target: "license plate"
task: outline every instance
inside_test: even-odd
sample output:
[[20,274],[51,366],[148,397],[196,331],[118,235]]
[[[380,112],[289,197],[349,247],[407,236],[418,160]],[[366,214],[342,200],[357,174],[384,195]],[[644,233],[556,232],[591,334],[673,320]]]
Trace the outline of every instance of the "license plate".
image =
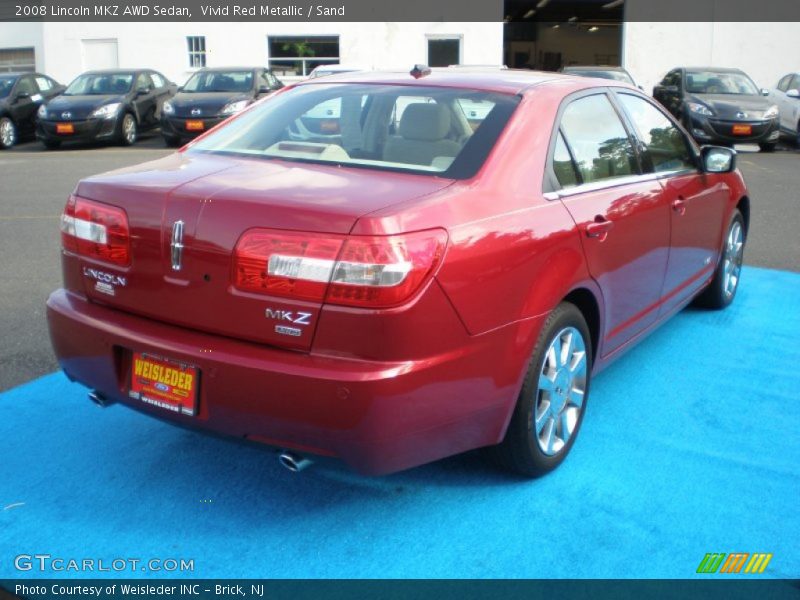
[[132,357],[130,389],[128,393],[130,397],[161,408],[188,415],[196,415],[196,404],[199,374],[199,368],[175,361],[143,353],[134,352]]
[[752,135],[752,125],[733,125],[732,131],[734,135]]
[[74,134],[74,125],[71,123],[56,123],[56,134]]
[[189,131],[200,131],[204,130],[204,122],[201,120],[186,120],[186,129]]

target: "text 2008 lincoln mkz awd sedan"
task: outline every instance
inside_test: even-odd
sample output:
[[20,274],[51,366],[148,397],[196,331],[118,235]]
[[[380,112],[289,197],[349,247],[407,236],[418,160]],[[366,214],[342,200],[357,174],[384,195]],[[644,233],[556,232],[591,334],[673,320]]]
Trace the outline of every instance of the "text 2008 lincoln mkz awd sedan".
[[[336,456],[361,472],[375,474],[397,471],[477,447],[493,446],[502,464],[525,475],[540,475],[556,467],[566,457],[581,427],[593,374],[693,299],[719,309],[734,300],[751,205],[732,149],[697,146],[663,109],[630,85],[553,74],[507,71],[437,72],[416,68],[412,75],[364,73],[319,78],[282,90],[167,158],[82,180],[67,203],[62,219],[64,288],[50,295],[47,312],[54,349],[67,376],[88,386],[98,404],[119,402],[177,424],[231,435],[282,449],[282,463],[297,471],[314,455]],[[464,106],[485,106],[480,123],[465,117]]]

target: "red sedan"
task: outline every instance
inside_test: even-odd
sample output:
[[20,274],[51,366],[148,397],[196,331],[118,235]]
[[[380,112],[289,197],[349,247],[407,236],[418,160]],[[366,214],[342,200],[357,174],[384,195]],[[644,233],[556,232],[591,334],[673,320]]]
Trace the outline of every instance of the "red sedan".
[[47,312],[53,346],[66,376],[91,388],[90,398],[102,405],[118,402],[179,425],[227,434],[279,448],[283,465],[298,471],[316,454],[337,457],[365,474],[390,473],[478,447],[492,446],[504,465],[525,475],[540,475],[558,466],[575,442],[587,404],[591,378],[628,348],[693,300],[721,309],[733,300],[738,286],[751,203],[731,149],[698,146],[663,108],[633,87],[615,82],[534,72],[431,72],[417,69],[412,75],[359,73],[312,80],[290,87],[249,109],[167,158],[83,180],[69,199],[62,218],[64,288],[50,295]]

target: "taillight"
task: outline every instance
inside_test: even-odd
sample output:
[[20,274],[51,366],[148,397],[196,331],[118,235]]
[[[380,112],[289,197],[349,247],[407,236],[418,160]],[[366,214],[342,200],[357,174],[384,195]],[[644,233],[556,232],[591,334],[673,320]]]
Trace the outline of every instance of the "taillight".
[[245,233],[237,245],[234,255],[234,285],[239,289],[284,297],[317,301],[340,305],[381,308],[399,305],[412,297],[430,277],[442,258],[448,237],[443,230],[432,230],[392,236],[334,236],[261,229],[254,229]]
[[130,265],[130,237],[127,216],[123,209],[73,196],[70,196],[61,219],[62,244],[65,250],[87,257],[123,266]]

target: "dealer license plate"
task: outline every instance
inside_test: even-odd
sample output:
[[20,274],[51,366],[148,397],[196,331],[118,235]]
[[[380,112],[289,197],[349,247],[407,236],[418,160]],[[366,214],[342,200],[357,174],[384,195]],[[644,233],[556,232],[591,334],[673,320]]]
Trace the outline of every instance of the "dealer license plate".
[[199,373],[199,368],[175,361],[143,353],[134,352],[132,357],[130,389],[128,393],[130,397],[161,408],[188,415],[196,414],[197,396]]
[[204,130],[204,122],[201,120],[186,120],[186,129],[189,131],[200,131]]
[[738,124],[733,126],[732,131],[734,135],[752,135],[752,125],[742,125]]
[[71,123],[56,123],[56,134],[74,134],[74,125]]

